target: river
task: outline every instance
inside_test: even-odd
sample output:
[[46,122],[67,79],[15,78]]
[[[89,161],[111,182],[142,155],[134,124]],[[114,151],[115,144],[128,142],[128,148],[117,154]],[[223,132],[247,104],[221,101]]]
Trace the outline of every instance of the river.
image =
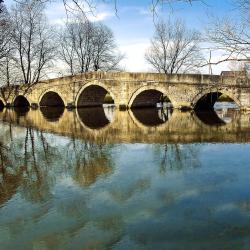
[[233,104],[227,103],[216,104],[214,112],[183,112],[166,108],[120,111],[112,107],[67,110],[62,108],[20,109],[3,109],[0,113],[0,249],[40,249],[212,249],[250,249],[250,113],[238,110]]

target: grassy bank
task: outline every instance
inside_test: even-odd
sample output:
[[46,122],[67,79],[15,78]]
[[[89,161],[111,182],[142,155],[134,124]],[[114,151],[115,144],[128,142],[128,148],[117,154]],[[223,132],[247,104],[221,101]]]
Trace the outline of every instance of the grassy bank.
[[224,94],[222,94],[217,101],[220,102],[234,102],[230,97]]

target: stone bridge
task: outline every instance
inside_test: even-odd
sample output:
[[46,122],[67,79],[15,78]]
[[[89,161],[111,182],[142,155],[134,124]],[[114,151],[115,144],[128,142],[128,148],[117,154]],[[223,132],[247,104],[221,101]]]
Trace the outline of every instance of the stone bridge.
[[1,106],[31,106],[35,107],[42,106],[59,106],[72,107],[97,106],[102,105],[106,94],[109,93],[113,99],[115,105],[123,109],[137,107],[155,106],[159,101],[161,97],[166,96],[170,100],[173,107],[180,109],[211,109],[221,94],[225,94],[231,98],[241,109],[250,109],[250,79],[243,77],[239,78],[214,75],[182,74],[170,75],[154,73],[130,73],[124,72],[120,73],[114,72],[92,72],[84,74],[42,81],[30,88],[20,87],[15,89],[13,93],[7,95],[8,88],[4,90],[0,99]]

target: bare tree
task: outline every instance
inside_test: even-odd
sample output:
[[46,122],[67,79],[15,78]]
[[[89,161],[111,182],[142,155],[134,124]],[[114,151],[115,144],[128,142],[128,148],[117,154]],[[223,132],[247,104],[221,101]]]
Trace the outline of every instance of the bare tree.
[[93,46],[92,42],[93,38],[93,33],[94,33],[92,24],[78,17],[78,18],[71,22],[66,24],[66,28],[63,32],[61,36],[60,42],[61,46],[61,52],[62,58],[70,68],[71,74],[82,73],[90,71],[91,61],[91,55],[93,50]]
[[[205,39],[211,42],[210,49],[214,50],[221,51],[221,59],[208,63],[211,65],[215,65],[219,64],[223,62],[233,61],[242,62],[249,64],[250,60],[250,0],[236,0],[237,11],[239,18],[232,19],[232,17],[214,18],[209,26],[207,30]],[[203,65],[206,66],[207,64]]]
[[108,27],[102,24],[95,24],[87,21],[80,17],[66,24],[66,28],[61,32],[59,42],[60,40],[60,55],[62,60],[66,63],[69,68],[71,74],[82,73],[87,72],[92,70],[96,71],[100,69],[103,70],[116,70],[122,58],[122,56],[117,50],[113,33]]
[[50,66],[53,59],[54,55],[55,48],[52,42],[52,33],[46,20],[44,13],[44,5],[38,1],[32,0],[27,0],[16,4],[11,13],[12,22],[13,28],[12,37],[12,41],[16,51],[16,60],[19,68],[22,74],[22,80],[24,84],[28,85],[32,85],[38,82],[41,78],[45,76],[45,70]]
[[202,58],[198,44],[200,41],[200,37],[198,32],[187,29],[185,25],[182,21],[177,20],[173,22],[169,21],[167,23],[163,22],[156,24],[156,28],[154,37],[151,41],[151,45],[145,55],[146,61],[156,70],[160,73],[168,74],[193,72],[197,70],[202,61]]
[[217,49],[223,52],[223,55],[221,60],[211,63],[213,64],[218,64],[227,61],[233,61],[250,62],[250,26],[247,28],[246,24],[234,22],[228,19],[220,20],[215,21],[212,26],[207,33],[210,40],[213,44],[211,46],[213,50]]
[[236,3],[239,8],[241,12],[242,14],[243,12],[243,18],[249,22],[250,20],[250,0],[236,0]]
[[15,90],[13,86],[12,86],[15,82],[16,77],[17,79],[18,73],[16,70],[14,57],[13,52],[14,48],[13,47],[11,34],[13,29],[11,21],[10,16],[6,8],[2,5],[2,10],[0,13],[0,87],[1,85],[0,93],[1,97],[6,101],[7,101],[9,97],[14,90]]
[[5,58],[8,55],[9,51],[9,43],[11,38],[10,34],[11,30],[11,23],[9,17],[9,15],[6,8],[0,3],[1,8],[0,17],[0,66],[1,64],[1,59]]
[[96,25],[95,25],[94,29],[93,44],[93,48],[92,61],[93,67],[95,71],[99,70],[99,69],[108,71],[113,70],[119,70],[119,64],[124,57],[118,50],[115,41],[113,32],[106,26],[100,23]]

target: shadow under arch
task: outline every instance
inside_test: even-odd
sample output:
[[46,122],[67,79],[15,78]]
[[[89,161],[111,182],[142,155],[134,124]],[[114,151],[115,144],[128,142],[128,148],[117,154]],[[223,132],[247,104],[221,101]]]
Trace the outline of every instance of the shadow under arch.
[[168,95],[165,94],[165,91],[160,88],[156,87],[157,88],[151,87],[142,87],[138,89],[132,94],[132,95],[129,101],[129,107],[132,108],[137,108],[152,107],[156,107],[158,103],[162,103],[166,101],[172,104],[168,105],[171,107],[173,106],[171,100],[170,100]]
[[13,106],[16,107],[29,107],[30,105],[29,100],[28,102],[27,98],[22,95],[20,95],[16,97],[13,103]]
[[202,93],[196,97],[193,101],[194,110],[199,111],[209,110],[213,110],[214,108],[215,103],[217,102],[222,95],[226,95],[226,97],[231,101],[229,102],[234,102],[239,108],[240,106],[240,102],[235,98],[231,97],[231,95],[225,92],[221,91],[208,91],[210,92]]
[[4,102],[0,99],[0,111],[4,111],[3,110],[5,106]]
[[136,119],[137,120],[142,124],[145,126],[150,127],[156,127],[161,125],[167,122],[171,116],[173,109],[162,109],[156,108],[150,107],[152,108],[136,109],[131,109],[131,111]]
[[53,91],[46,91],[42,96],[39,103],[40,107],[65,107],[64,101],[63,100],[59,94]]
[[20,95],[16,97],[13,103],[14,109],[14,110],[17,114],[19,117],[23,116],[27,115],[26,114],[30,109],[30,104],[26,97],[25,97],[21,95]]
[[106,95],[107,95],[108,93],[113,100],[115,105],[115,101],[114,96],[111,92],[107,90],[106,86],[98,84],[94,84],[92,83],[84,86],[81,89],[78,94],[76,98],[76,106],[77,108],[86,107],[99,107],[103,106]]
[[76,110],[79,120],[83,126],[90,129],[95,130],[101,129],[107,127],[111,122],[107,117],[105,111],[103,107],[90,107],[86,108],[82,107],[83,108],[77,108]]
[[57,121],[62,117],[65,110],[66,109],[62,106],[54,107],[56,106],[53,106],[49,107],[40,107],[40,110],[43,116],[47,121],[51,122],[55,122]]

